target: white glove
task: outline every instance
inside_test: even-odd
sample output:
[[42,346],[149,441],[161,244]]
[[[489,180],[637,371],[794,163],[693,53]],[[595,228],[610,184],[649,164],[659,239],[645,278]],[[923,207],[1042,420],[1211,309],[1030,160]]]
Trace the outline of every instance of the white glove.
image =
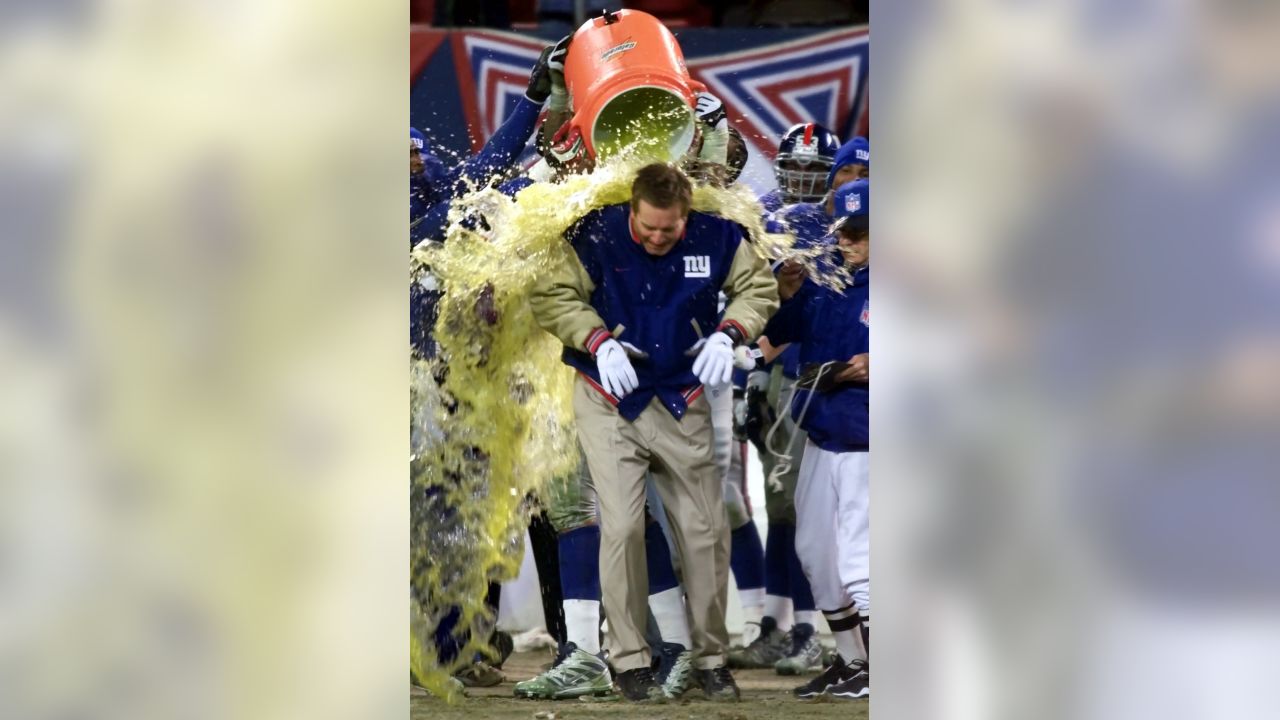
[[702,383],[709,387],[717,387],[722,386],[730,382],[734,366],[734,359],[733,341],[728,335],[722,332],[715,332],[708,338],[694,362],[692,370]]
[[603,342],[596,352],[597,369],[603,386],[605,390],[620,399],[634,390],[638,385],[637,377],[622,345],[614,339],[610,339]]
[[645,360],[649,359],[650,355],[636,346],[625,341],[619,341],[629,359],[630,358],[641,360]]

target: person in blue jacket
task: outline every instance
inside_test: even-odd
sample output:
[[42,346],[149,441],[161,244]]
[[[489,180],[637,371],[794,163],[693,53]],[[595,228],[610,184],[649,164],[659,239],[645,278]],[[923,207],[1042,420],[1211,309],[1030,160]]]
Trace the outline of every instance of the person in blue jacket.
[[[557,80],[562,84],[563,62],[570,38],[564,38],[558,44],[545,48],[531,72],[527,90],[507,119],[477,155],[450,170],[431,151],[425,135],[411,126],[410,183],[410,248],[424,241],[444,241],[452,202],[469,190],[496,184],[499,191],[512,196],[533,181],[523,177],[502,182],[535,131],[542,105],[550,95]],[[433,358],[436,350],[432,329],[441,292],[429,270],[425,269],[411,285],[410,332],[411,352],[419,358]],[[454,632],[461,619],[460,609],[454,607],[435,628],[434,641],[439,662],[445,666],[453,663],[465,641]],[[447,521],[456,510],[441,499],[442,489],[435,487],[428,489],[421,513],[415,508],[413,523]],[[468,686],[489,686],[502,682],[504,676],[479,658],[455,674],[455,679]],[[487,601],[496,615],[498,587],[492,583]]]
[[411,128],[411,143],[418,145],[420,140],[424,172],[414,173],[414,163],[411,157],[411,247],[426,239],[442,239],[447,226],[448,212],[452,201],[471,188],[477,188],[501,182],[534,134],[542,107],[553,91],[553,74],[561,74],[570,39],[566,37],[543,51],[531,72],[526,92],[506,119],[477,155],[448,171],[432,154],[418,131]]
[[868,430],[869,296],[869,200],[867,180],[857,180],[841,186],[834,195],[838,252],[835,258],[849,272],[850,282],[839,292],[807,279],[766,325],[760,344],[767,357],[793,342],[801,342],[799,361],[802,371],[789,410],[807,436],[795,498],[797,518],[795,546],[816,601],[836,639],[838,655],[834,663],[815,679],[793,691],[803,699],[825,694],[845,699],[868,696],[867,647],[869,643],[869,434]]
[[[731,666],[746,668],[773,668],[778,674],[797,675],[822,670],[823,649],[817,637],[817,605],[794,545],[797,525],[795,499],[801,457],[806,444],[805,432],[785,416],[799,369],[800,343],[793,343],[771,363],[759,363],[746,382],[745,404],[749,437],[757,447],[766,479],[765,502],[769,525],[764,556],[764,597],[759,634],[743,649],[730,655]],[[824,242],[836,217],[834,190],[850,180],[866,178],[869,171],[869,146],[866,138],[856,137],[841,146],[834,135],[818,124],[800,124],[788,131],[778,155],[779,183],[792,191],[775,197],[786,201],[766,218],[767,230],[794,235],[796,248],[809,248]],[[807,273],[803,264],[787,261],[778,268],[779,293],[785,300],[798,290]],[[766,437],[780,415],[783,419],[772,435],[772,443],[766,443]],[[819,269],[830,269],[830,261],[824,258],[818,263]]]
[[[533,179],[523,176],[503,181],[503,177],[512,167],[534,132],[543,103],[558,89],[563,95],[563,64],[571,38],[566,37],[543,51],[531,72],[526,94],[478,154],[449,171],[431,151],[423,133],[411,127],[410,248],[424,241],[443,241],[447,230],[449,212],[454,201],[471,188],[479,188],[496,183],[499,191],[510,196],[532,183]],[[432,332],[441,293],[434,277],[424,271],[411,285],[410,337],[412,352],[423,358],[434,358],[436,348]]]
[[[733,369],[734,346],[758,334],[777,305],[776,281],[737,224],[692,210],[692,184],[674,165],[654,163],[637,171],[630,202],[591,211],[565,235],[572,249],[560,266],[542,276],[530,299],[535,320],[564,343],[563,360],[578,372],[573,396],[577,430],[595,486],[600,515],[600,580],[610,628],[609,647],[619,689],[627,700],[643,701],[663,696],[650,668],[650,653],[642,631],[646,615],[648,582],[644,543],[645,480],[650,471],[668,516],[684,576],[695,676],[709,698],[731,700],[740,694],[725,664],[728,638],[724,622],[730,543],[720,475],[715,465],[711,411],[703,389],[727,386]],[[721,289],[730,297],[722,316],[717,309]]]

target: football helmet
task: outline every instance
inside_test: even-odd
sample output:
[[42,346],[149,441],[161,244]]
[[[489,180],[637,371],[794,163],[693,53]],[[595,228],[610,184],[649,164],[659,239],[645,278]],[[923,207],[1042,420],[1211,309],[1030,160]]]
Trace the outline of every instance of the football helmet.
[[782,136],[774,163],[775,175],[784,203],[816,202],[822,199],[827,188],[827,177],[841,144],[839,138],[832,132],[817,123],[801,123],[792,127]]

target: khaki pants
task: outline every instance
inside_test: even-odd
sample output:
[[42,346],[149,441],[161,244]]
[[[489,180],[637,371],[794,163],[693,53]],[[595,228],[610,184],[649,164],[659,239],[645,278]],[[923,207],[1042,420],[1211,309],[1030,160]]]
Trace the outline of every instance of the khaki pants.
[[724,665],[729,636],[725,627],[730,540],[720,477],[714,461],[710,407],[704,396],[697,397],[681,420],[676,420],[656,397],[633,424],[622,418],[607,400],[580,378],[575,382],[574,403],[578,432],[595,485],[601,516],[600,572],[603,607],[609,623],[610,660],[619,672],[650,665],[650,654],[642,632],[646,624],[648,585],[644,536],[645,479],[651,471],[657,491],[665,506],[684,579],[695,668],[708,669]]

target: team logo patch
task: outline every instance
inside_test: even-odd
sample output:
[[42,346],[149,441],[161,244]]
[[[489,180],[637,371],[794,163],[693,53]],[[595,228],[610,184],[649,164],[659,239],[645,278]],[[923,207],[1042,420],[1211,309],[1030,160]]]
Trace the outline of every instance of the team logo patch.
[[601,61],[609,60],[610,58],[619,54],[630,50],[636,47],[636,43],[633,41],[628,41],[608,49],[602,53],[600,57]]
[[684,256],[685,271],[684,276],[687,278],[705,278],[710,277],[710,267],[709,256]]
[[851,213],[860,211],[862,207],[862,198],[857,192],[851,193],[845,197],[845,211]]
[[864,149],[859,149],[855,151],[855,159],[864,163],[869,163],[869,151]]
[[859,320],[865,326],[869,328],[869,300],[864,301],[864,305],[861,312]]

